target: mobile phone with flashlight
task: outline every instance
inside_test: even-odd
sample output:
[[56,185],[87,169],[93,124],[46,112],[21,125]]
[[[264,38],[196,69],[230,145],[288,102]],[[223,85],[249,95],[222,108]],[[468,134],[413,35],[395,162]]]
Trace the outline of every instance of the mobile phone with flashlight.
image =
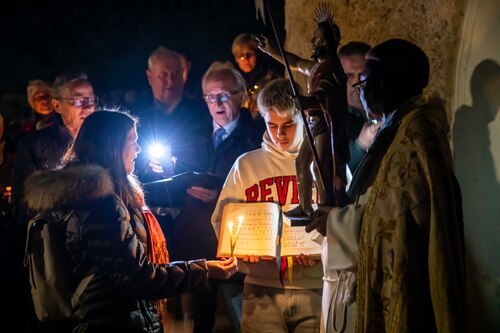
[[149,146],[148,150],[149,158],[149,165],[153,172],[160,174],[164,177],[171,177],[174,173],[174,158],[172,154],[170,146],[158,143],[154,143]]

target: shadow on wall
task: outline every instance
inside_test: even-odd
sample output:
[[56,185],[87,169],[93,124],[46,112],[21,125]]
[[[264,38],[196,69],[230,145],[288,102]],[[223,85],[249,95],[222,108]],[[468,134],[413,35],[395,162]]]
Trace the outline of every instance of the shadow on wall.
[[498,250],[500,235],[500,185],[497,181],[495,169],[500,167],[495,165],[491,149],[491,145],[489,125],[495,120],[500,106],[500,66],[493,60],[487,59],[480,62],[475,68],[471,77],[472,106],[463,105],[456,112],[453,134],[455,170],[462,189],[464,214],[464,224],[466,239],[466,256],[469,312],[472,332],[490,332],[493,327],[493,320],[499,313],[488,313],[487,309],[500,310],[500,272]]

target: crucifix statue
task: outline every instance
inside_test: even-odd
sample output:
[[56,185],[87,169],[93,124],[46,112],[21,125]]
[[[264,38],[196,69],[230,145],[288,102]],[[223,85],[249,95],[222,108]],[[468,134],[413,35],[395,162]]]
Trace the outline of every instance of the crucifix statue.
[[[331,10],[325,3],[320,3],[316,10],[315,27],[314,35],[312,39],[312,60],[303,59],[292,53],[284,52],[291,69],[308,75],[307,96],[296,96],[296,106],[304,110],[309,128],[313,138],[313,146],[305,140],[302,145],[295,163],[299,188],[299,194],[300,206],[286,214],[292,221],[292,225],[304,225],[309,223],[314,217],[315,212],[312,206],[312,192],[314,181],[316,182],[318,205],[341,206],[347,204],[346,186],[347,182],[346,165],[350,160],[347,133],[347,113],[348,108],[346,90],[347,79],[337,54],[337,50],[340,39],[340,30],[334,22]],[[260,49],[282,63],[286,63],[276,48],[264,35],[258,38]],[[317,153],[312,173],[310,167],[313,160],[314,149]]]

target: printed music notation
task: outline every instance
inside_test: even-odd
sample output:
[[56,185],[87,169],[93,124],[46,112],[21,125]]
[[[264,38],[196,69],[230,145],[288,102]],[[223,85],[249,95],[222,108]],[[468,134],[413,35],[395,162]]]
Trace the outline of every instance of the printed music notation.
[[[265,202],[261,203],[229,203],[223,208],[223,212],[220,231],[217,257],[228,256],[231,250],[231,244],[234,244],[234,256],[241,257],[247,255],[252,255],[271,258],[276,256],[279,222],[282,215],[281,207],[278,204],[270,202]],[[289,223],[283,223],[283,228],[281,240],[281,255],[297,255],[301,253],[313,255],[321,253],[321,246],[312,239],[311,234],[306,233],[304,227],[291,227]],[[242,222],[237,236],[231,235],[228,226],[239,220],[243,221]]]

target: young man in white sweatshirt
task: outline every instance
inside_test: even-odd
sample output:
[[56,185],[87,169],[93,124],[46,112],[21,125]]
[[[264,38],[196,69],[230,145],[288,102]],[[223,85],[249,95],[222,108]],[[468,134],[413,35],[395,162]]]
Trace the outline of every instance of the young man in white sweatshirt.
[[[223,206],[229,202],[259,202],[272,201],[280,204],[285,211],[291,206],[298,204],[298,189],[294,162],[303,140],[304,125],[299,112],[293,107],[291,87],[286,79],[278,79],[269,83],[260,93],[258,99],[258,108],[267,125],[261,148],[242,155],[235,162],[227,178],[218,200],[211,222],[218,237]],[[323,272],[321,262],[314,260],[307,256],[302,255],[295,258],[292,282],[285,278],[283,287],[279,277],[280,272],[275,261],[263,260],[259,257],[249,256],[239,261],[239,271],[246,274],[243,293],[242,332],[319,332],[320,323],[322,282]]]

